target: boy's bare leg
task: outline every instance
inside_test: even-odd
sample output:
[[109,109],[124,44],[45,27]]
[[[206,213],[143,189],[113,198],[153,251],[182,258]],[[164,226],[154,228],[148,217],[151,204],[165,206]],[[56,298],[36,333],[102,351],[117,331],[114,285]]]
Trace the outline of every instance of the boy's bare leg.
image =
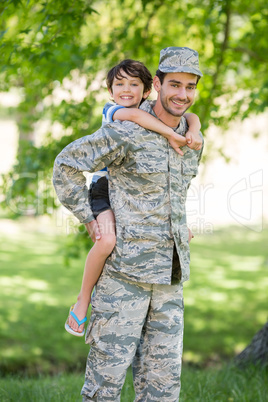
[[[80,321],[86,316],[91,297],[91,294],[96,283],[101,273],[106,260],[111,253],[115,245],[116,240],[115,231],[115,225],[114,214],[110,209],[98,214],[97,221],[101,235],[100,239],[96,241],[94,245],[89,252],[86,260],[82,282],[81,289],[74,307],[73,311]],[[83,323],[79,328],[77,323],[71,315],[68,321],[69,326],[75,331],[82,332],[84,327]]]

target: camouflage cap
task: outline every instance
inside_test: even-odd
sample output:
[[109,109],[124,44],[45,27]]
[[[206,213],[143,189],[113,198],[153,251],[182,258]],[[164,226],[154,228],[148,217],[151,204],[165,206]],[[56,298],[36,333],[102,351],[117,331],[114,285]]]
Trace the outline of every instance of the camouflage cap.
[[199,69],[198,52],[194,50],[187,47],[168,47],[161,50],[160,53],[159,70],[166,73],[182,72],[189,73],[197,75],[201,77],[203,75]]

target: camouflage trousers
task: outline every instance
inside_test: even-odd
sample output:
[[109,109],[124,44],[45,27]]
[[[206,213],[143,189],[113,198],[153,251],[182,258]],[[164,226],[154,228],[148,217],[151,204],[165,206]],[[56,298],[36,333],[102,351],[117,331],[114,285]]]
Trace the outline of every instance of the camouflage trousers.
[[92,299],[92,311],[91,320],[86,331],[86,342],[91,345],[88,357],[84,385],[81,392],[84,401],[104,401],[119,402],[121,390],[124,383],[127,369],[132,364],[133,378],[137,402],[166,401],[174,402],[179,401],[181,364],[183,340],[183,317],[184,309],[182,284],[172,285],[160,285],[131,282],[119,277],[111,276],[107,273],[103,273],[96,286],[95,293]]

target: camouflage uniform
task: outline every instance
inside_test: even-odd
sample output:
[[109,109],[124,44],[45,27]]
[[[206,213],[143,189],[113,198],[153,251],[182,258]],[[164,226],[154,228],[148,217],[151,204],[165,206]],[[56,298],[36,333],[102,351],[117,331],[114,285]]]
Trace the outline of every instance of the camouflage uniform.
[[[186,193],[192,178],[196,175],[202,151],[194,151],[186,146],[182,148],[184,153],[183,157],[176,153],[165,138],[128,121],[118,121],[103,127],[92,135],[81,138],[68,145],[56,158],[54,169],[54,185],[60,200],[83,224],[94,220],[87,196],[87,189],[83,171],[94,172],[107,166],[109,174],[109,193],[111,206],[115,215],[117,240],[115,248],[107,260],[102,274],[96,286],[95,295],[92,299],[92,316],[86,335],[86,342],[91,344],[87,365],[85,382],[82,392],[84,400],[101,401],[120,401],[120,393],[127,369],[133,362],[134,380],[137,401],[177,401],[179,397],[183,328],[183,306],[182,283],[189,279],[189,248],[185,209]],[[185,136],[187,129],[186,119],[182,117],[176,132]],[[145,101],[140,108],[153,114],[153,102]],[[173,47],[161,52],[168,52],[173,55]]]

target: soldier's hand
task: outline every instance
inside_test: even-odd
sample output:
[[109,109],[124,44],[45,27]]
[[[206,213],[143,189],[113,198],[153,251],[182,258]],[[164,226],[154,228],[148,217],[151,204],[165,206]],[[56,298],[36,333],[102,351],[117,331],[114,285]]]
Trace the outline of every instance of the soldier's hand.
[[186,137],[187,146],[192,149],[195,150],[200,150],[202,147],[202,140],[199,134],[191,132],[192,131],[187,131],[186,135],[185,139]]
[[85,226],[87,230],[89,235],[94,243],[101,238],[101,234],[99,226],[97,220],[94,220],[90,222],[85,224]]
[[194,236],[190,228],[188,228],[188,241],[190,244],[191,239],[195,237]]
[[174,132],[174,135],[170,136],[168,140],[170,144],[175,151],[182,156],[183,156],[183,151],[179,148],[182,146],[183,146],[187,145],[185,137]]

